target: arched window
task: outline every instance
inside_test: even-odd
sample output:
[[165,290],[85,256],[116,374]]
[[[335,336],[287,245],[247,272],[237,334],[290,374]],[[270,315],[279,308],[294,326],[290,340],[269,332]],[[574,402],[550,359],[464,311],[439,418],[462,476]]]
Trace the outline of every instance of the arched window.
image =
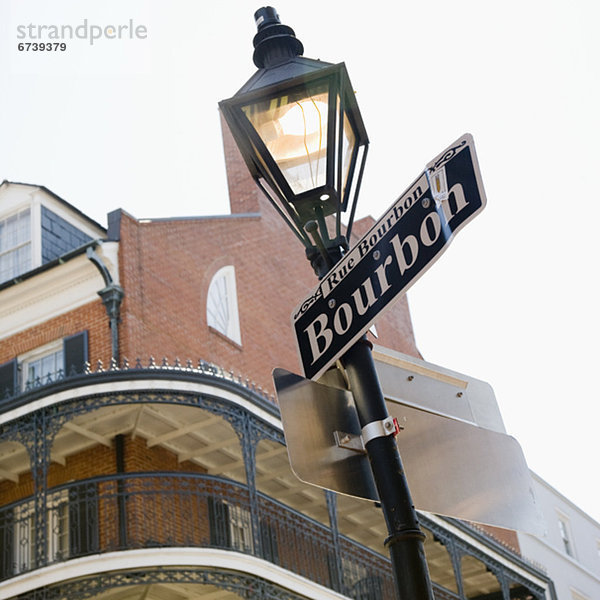
[[213,276],[208,290],[207,301],[207,322],[209,326],[226,336],[236,343],[241,345],[241,336],[239,320],[234,266],[230,265],[222,268]]

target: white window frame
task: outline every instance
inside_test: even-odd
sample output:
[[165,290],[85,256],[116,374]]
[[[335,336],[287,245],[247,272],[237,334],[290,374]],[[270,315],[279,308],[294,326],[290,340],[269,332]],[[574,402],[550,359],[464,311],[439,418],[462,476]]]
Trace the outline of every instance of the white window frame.
[[576,558],[575,546],[569,519],[565,514],[557,510],[558,525],[559,535],[562,543],[561,550],[568,556],[574,559]]
[[224,335],[239,345],[241,345],[241,333],[239,319],[235,270],[231,264],[218,270],[212,278],[208,289],[207,296],[206,316],[208,326]]
[[253,554],[254,549],[254,545],[252,533],[251,514],[249,510],[238,505],[227,503],[228,508],[229,524],[231,543],[232,548],[241,552]]
[[30,570],[33,566],[35,561],[35,546],[34,501],[30,500],[15,507],[13,514],[14,516],[14,558],[15,568],[14,573],[17,574]]
[[[68,490],[62,490],[61,492],[53,494],[49,499],[47,507],[47,539],[48,561],[53,562],[65,560],[69,555]],[[33,569],[35,562],[35,528],[34,515],[35,509],[34,500],[30,500],[14,508],[14,551],[15,575]]]
[[0,247],[0,259],[3,257],[13,253],[20,249],[29,247],[29,262],[26,267],[12,273],[8,276],[3,276],[0,272],[0,283],[13,279],[37,266],[34,257],[34,237],[33,230],[34,212],[29,205],[25,208],[21,207],[19,210],[0,216],[0,223],[5,222],[15,217],[20,218],[24,213],[28,213],[29,217],[28,239],[3,250]]
[[[27,384],[29,379],[29,369],[31,364],[52,355],[57,355],[60,353],[62,360],[58,368],[52,374],[54,381],[58,372],[64,370],[64,355],[63,337],[38,348],[19,356],[18,361],[21,371],[21,388],[24,392],[27,388]],[[43,374],[40,379],[40,385],[44,385],[47,380],[47,374]]]
[[69,555],[70,548],[69,541],[69,493],[66,489],[52,495],[49,499],[47,508],[48,530],[48,558],[49,562],[53,562],[65,560]]

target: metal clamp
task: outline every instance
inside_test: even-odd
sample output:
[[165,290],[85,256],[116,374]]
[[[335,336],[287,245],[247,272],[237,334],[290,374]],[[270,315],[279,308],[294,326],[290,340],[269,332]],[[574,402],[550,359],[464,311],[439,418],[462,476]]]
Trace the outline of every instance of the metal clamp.
[[364,454],[366,454],[366,444],[373,439],[378,437],[395,436],[404,428],[399,425],[397,418],[390,416],[384,420],[371,422],[362,429],[362,435],[358,434],[351,434],[340,431],[334,431],[334,437],[337,447],[338,447]]
[[400,432],[401,428],[396,418],[391,416],[383,420],[371,422],[362,428],[362,439],[365,446],[370,440],[380,437],[386,437],[391,435],[395,436]]

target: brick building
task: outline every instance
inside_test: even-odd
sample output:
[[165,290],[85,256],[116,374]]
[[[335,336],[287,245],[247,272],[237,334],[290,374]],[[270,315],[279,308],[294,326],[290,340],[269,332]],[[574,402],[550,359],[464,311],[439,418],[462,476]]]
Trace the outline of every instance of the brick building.
[[[386,534],[381,512],[370,502],[335,494],[300,482],[291,471],[271,377],[274,366],[300,372],[289,320],[293,308],[316,284],[311,267],[301,259],[301,247],[256,189],[230,137],[224,136],[232,214],[223,216],[144,220],[120,210],[109,213],[105,228],[42,186],[5,182],[0,185],[0,598],[136,600],[267,598],[392,599],[393,585],[383,541]],[[553,599],[549,577],[521,558],[513,532],[487,531],[456,520],[423,513],[427,557],[437,599]],[[405,298],[377,322],[381,351],[419,357]],[[367,221],[355,224],[356,233],[369,226]]]

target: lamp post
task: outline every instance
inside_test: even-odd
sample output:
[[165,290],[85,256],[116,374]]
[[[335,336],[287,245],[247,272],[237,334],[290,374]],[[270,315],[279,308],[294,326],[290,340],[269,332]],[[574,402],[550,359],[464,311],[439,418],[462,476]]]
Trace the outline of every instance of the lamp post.
[[[275,8],[265,7],[255,12],[258,31],[254,39],[254,62],[259,69],[233,97],[218,103],[253,178],[303,245],[316,274],[322,279],[347,250],[368,147],[368,139],[344,63],[335,65],[303,57],[303,47],[291,28],[281,24]],[[369,345],[365,336],[343,356],[342,360],[363,432],[363,438],[389,533],[385,543],[390,553],[399,598],[403,600],[434,600],[424,553],[424,539],[412,501]],[[342,234],[341,213],[350,210],[345,235]]]

